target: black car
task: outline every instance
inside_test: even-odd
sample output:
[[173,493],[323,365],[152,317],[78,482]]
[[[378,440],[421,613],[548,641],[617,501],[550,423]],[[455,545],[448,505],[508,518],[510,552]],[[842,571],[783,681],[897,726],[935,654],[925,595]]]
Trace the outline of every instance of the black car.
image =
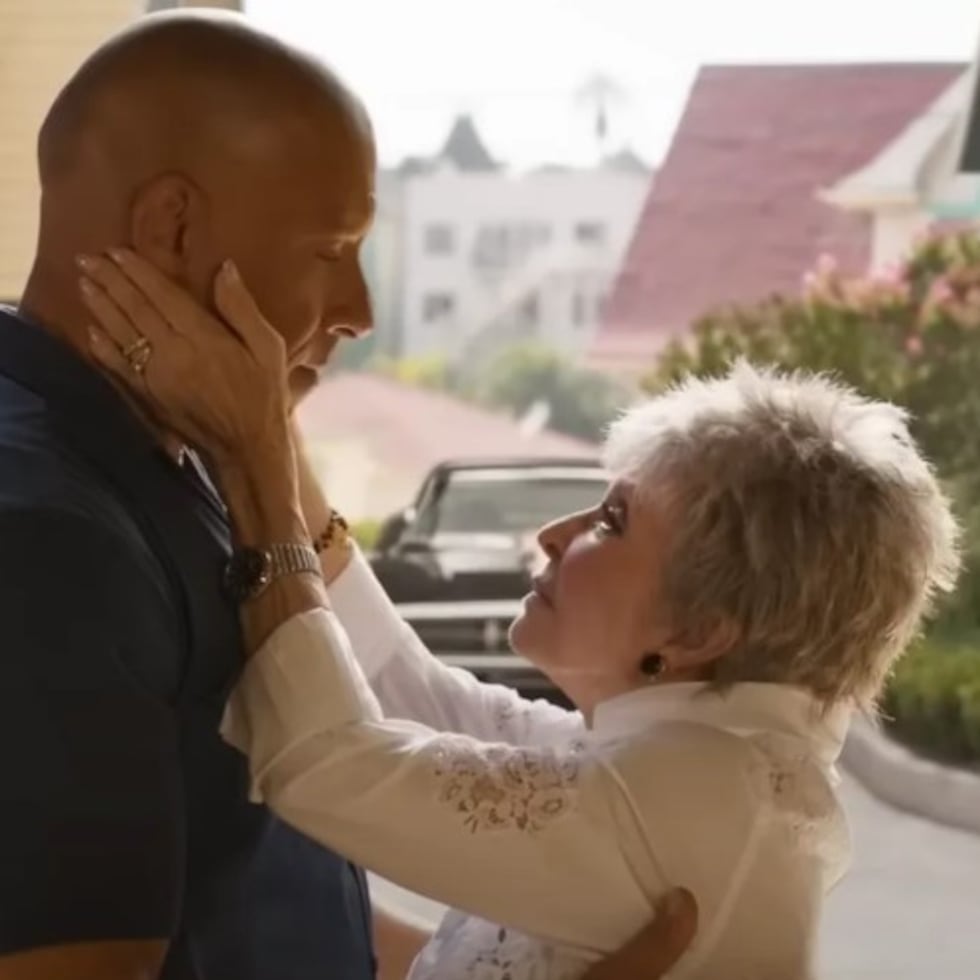
[[529,459],[518,458],[442,463],[428,475],[410,507],[384,522],[371,564],[392,600],[433,652],[449,663],[468,668],[485,679],[506,681],[522,688],[543,686],[542,678],[525,662],[508,652],[507,631],[529,589],[532,570],[542,557],[536,542],[536,530],[558,516],[594,506],[605,492],[606,478],[596,459]]

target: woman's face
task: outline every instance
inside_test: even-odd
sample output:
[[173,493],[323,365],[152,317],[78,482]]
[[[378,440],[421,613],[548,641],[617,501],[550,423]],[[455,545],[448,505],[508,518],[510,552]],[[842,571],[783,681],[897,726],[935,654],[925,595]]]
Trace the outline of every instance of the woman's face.
[[647,498],[640,498],[627,481],[614,482],[598,507],[559,519],[539,532],[539,543],[550,561],[534,581],[534,591],[525,598],[523,610],[511,628],[511,643],[516,651],[531,660],[582,708],[635,687],[644,682],[639,663],[647,653],[656,652],[667,635],[657,613],[662,556],[668,552],[669,528],[665,515]]

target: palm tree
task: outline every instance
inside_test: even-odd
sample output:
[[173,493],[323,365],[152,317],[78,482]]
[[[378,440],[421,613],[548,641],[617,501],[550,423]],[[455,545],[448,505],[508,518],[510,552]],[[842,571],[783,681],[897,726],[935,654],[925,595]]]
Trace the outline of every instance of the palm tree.
[[625,89],[613,78],[598,71],[588,79],[576,92],[576,103],[583,105],[592,113],[594,132],[600,157],[605,156],[606,142],[609,134],[611,109],[627,100]]

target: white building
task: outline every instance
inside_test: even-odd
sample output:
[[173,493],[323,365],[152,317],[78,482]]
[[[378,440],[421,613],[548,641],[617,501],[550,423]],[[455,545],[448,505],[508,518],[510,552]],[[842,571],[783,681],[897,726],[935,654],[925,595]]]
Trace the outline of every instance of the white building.
[[866,165],[822,193],[820,198],[845,210],[869,215],[872,225],[871,268],[880,270],[903,259],[916,237],[933,228],[947,226],[980,226],[980,51],[969,70],[962,73],[939,97]]
[[[379,317],[379,345],[404,357],[444,354],[455,360],[483,355],[517,340],[535,339],[575,356],[586,349],[593,339],[603,299],[628,244],[650,185],[650,174],[638,159],[625,152],[591,169],[549,167],[521,174],[507,172],[489,156],[468,116],[456,121],[444,148],[434,160],[406,160],[386,202],[383,188],[380,204],[386,222],[375,232],[388,243],[374,249],[389,259],[382,269],[368,262],[368,275],[386,319]],[[387,289],[398,294],[395,302],[385,295]]]

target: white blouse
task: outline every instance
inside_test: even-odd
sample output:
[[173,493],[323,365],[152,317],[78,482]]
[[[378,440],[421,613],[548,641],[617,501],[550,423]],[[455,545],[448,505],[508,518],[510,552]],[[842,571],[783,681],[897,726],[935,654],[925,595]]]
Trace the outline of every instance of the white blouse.
[[359,554],[329,590],[334,613],[321,610],[298,616],[281,626],[250,662],[228,704],[222,734],[250,757],[253,795],[302,831],[377,873],[453,908],[413,966],[410,980],[569,980],[582,974],[590,963],[618,948],[651,919],[657,899],[673,884],[693,891],[700,907],[699,935],[671,977],[734,980],[804,980],[813,976],[813,954],[823,896],[844,872],[850,848],[846,824],[834,790],[834,767],[848,724],[846,711],[821,716],[812,698],[798,688],[742,683],[723,696],[695,684],[654,685],[599,705],[590,730],[580,716],[441,665],[397,613]]

